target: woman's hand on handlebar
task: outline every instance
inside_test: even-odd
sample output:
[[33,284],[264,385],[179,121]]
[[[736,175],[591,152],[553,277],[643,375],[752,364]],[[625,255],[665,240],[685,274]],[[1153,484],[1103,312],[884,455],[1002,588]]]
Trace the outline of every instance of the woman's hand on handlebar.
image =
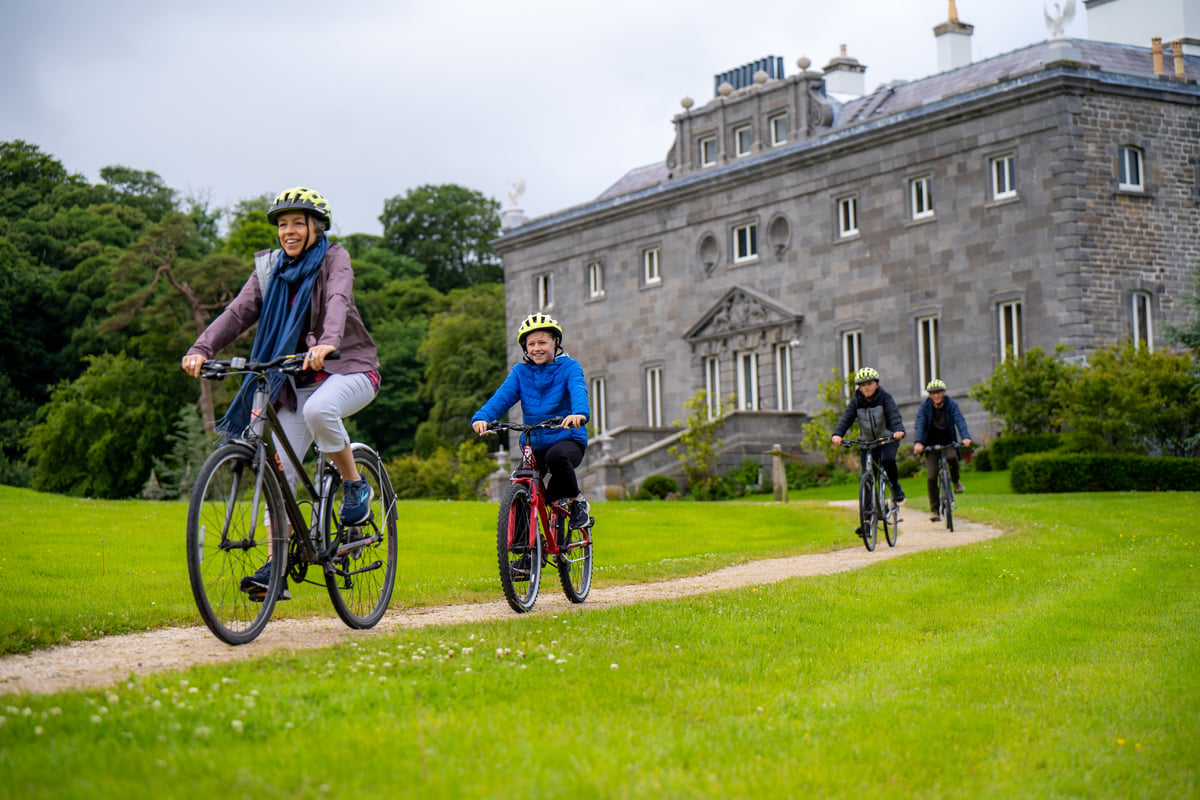
[[579,428],[585,426],[587,421],[585,415],[573,414],[565,417],[562,422],[561,427],[566,428]]
[[181,360],[181,368],[185,373],[194,378],[198,378],[204,364],[207,359],[202,355],[193,353],[184,356]]
[[306,352],[303,369],[307,370],[320,371],[323,367],[324,362],[326,358],[330,353],[334,352],[336,348],[331,345],[323,344],[319,344],[313,346]]
[[924,445],[920,442],[916,442],[913,447],[914,454],[919,455],[924,451]]

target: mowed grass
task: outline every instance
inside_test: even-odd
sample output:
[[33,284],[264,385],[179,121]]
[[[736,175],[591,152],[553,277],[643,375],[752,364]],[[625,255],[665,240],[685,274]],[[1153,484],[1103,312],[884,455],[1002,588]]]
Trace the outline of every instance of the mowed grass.
[[[1007,536],[967,547],[905,555],[861,570],[677,600],[360,637],[337,647],[129,680],[102,691],[0,698],[0,797],[201,796],[306,797],[676,797],[1181,798],[1200,793],[1200,714],[1197,545],[1188,524],[1200,506],[1198,493],[1022,496],[993,492],[972,474],[959,515],[1005,527]],[[713,520],[732,505],[651,504],[635,512],[666,529],[668,517],[698,510]],[[787,512],[804,520],[827,512],[818,504],[790,503]],[[711,540],[682,562],[718,559]],[[605,523],[623,509],[620,503],[597,506]],[[835,538],[845,541],[845,520],[834,516]],[[758,531],[739,533],[763,548]]]

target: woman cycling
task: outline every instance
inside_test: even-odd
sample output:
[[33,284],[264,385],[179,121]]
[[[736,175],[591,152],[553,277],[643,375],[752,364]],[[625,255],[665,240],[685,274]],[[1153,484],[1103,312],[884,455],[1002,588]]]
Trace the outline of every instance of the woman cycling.
[[844,435],[857,419],[862,439],[890,438],[894,440],[879,448],[879,459],[891,484],[893,500],[898,504],[904,501],[906,497],[899,483],[896,459],[900,440],[906,435],[900,412],[892,396],[879,386],[879,374],[874,368],[862,367],[855,375],[856,390],[834,429],[832,439],[834,445],[840,446]]
[[535,456],[550,474],[547,492],[548,500],[569,499],[570,528],[585,528],[590,522],[590,507],[579,490],[575,469],[582,461],[587,445],[586,425],[589,415],[589,404],[584,373],[580,364],[562,350],[561,343],[563,332],[557,321],[546,315],[538,313],[527,316],[518,327],[517,338],[524,354],[523,360],[513,366],[505,380],[492,396],[472,417],[472,428],[479,435],[487,434],[489,422],[499,420],[517,402],[521,402],[523,422],[532,425],[556,417],[563,417],[561,428],[532,431]]
[[[302,457],[314,440],[342,476],[344,491],[341,519],[344,525],[360,524],[369,517],[370,489],[357,471],[343,419],[366,407],[378,393],[380,378],[376,347],[357,310],[353,294],[354,276],[348,251],[328,241],[326,233],[331,223],[331,206],[318,192],[302,186],[281,191],[268,211],[268,219],[276,228],[281,249],[255,253],[256,268],[232,302],[205,330],[182,358],[181,366],[187,374],[198,378],[205,363],[257,322],[250,358],[263,362],[285,354],[305,352],[304,371],[294,379],[272,375],[269,394],[278,412],[281,426],[294,450]],[[245,382],[216,428],[230,438],[240,435],[249,421],[253,382]],[[270,561],[259,573],[242,581],[244,592],[267,588]],[[296,485],[290,462],[284,462],[288,481]],[[326,359],[335,349],[340,351],[339,359]]]

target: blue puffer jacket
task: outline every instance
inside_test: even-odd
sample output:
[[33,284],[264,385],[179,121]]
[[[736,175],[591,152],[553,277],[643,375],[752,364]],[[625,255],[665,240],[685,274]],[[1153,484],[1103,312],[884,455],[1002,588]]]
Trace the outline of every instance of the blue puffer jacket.
[[[488,422],[499,420],[517,402],[521,402],[523,423],[534,424],[547,419],[575,414],[590,418],[590,411],[583,369],[578,362],[565,354],[560,354],[550,364],[538,365],[523,361],[514,365],[505,380],[488,401],[473,415],[471,422],[481,421]],[[575,429],[549,429],[534,431],[532,442],[535,450],[543,450],[568,437],[587,447],[586,426]]]
[[933,434],[931,424],[934,411],[933,400],[927,397],[920,405],[916,417],[914,442],[924,444],[948,444],[952,441],[972,438],[964,418],[957,403],[947,395],[944,402],[947,423],[949,428],[947,432],[950,438],[945,441],[931,441]]

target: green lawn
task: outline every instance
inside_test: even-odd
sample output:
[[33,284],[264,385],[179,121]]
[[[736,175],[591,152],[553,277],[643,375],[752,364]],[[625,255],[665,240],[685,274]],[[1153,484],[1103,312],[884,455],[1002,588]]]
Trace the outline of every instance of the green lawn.
[[[130,680],[103,691],[0,698],[0,797],[612,797],[1182,798],[1200,796],[1200,716],[1197,546],[1188,524],[1200,507],[1200,493],[1012,496],[1003,477],[970,473],[959,516],[1004,527],[1007,536],[963,548],[915,553],[860,570],[678,600],[371,636],[333,648]],[[810,501],[776,505],[750,503],[597,504],[603,581],[625,583],[651,571],[696,570],[761,555],[852,546],[850,514]],[[150,504],[93,504],[82,545],[72,547],[48,516],[26,530],[44,533],[43,543],[14,543],[11,507],[36,505],[36,496],[0,489],[5,559],[0,575],[8,620],[14,573],[33,572],[28,556],[57,546],[59,560],[98,559],[97,530],[106,540],[104,567],[69,573],[78,594],[94,588],[96,611],[84,600],[73,613],[102,620],[112,608],[99,588],[112,573],[121,517],[131,518],[125,538],[162,538],[161,572],[182,576],[180,511]],[[418,504],[405,517],[430,528],[416,538],[407,571],[420,570],[429,590],[445,597],[496,596],[490,504]],[[185,575],[178,612],[146,614],[144,625],[187,615]],[[143,563],[157,546],[126,545]],[[313,613],[332,614],[314,586]],[[143,572],[121,570],[128,583],[144,586]],[[46,497],[46,510],[76,502]],[[142,587],[124,601],[147,602]]]

